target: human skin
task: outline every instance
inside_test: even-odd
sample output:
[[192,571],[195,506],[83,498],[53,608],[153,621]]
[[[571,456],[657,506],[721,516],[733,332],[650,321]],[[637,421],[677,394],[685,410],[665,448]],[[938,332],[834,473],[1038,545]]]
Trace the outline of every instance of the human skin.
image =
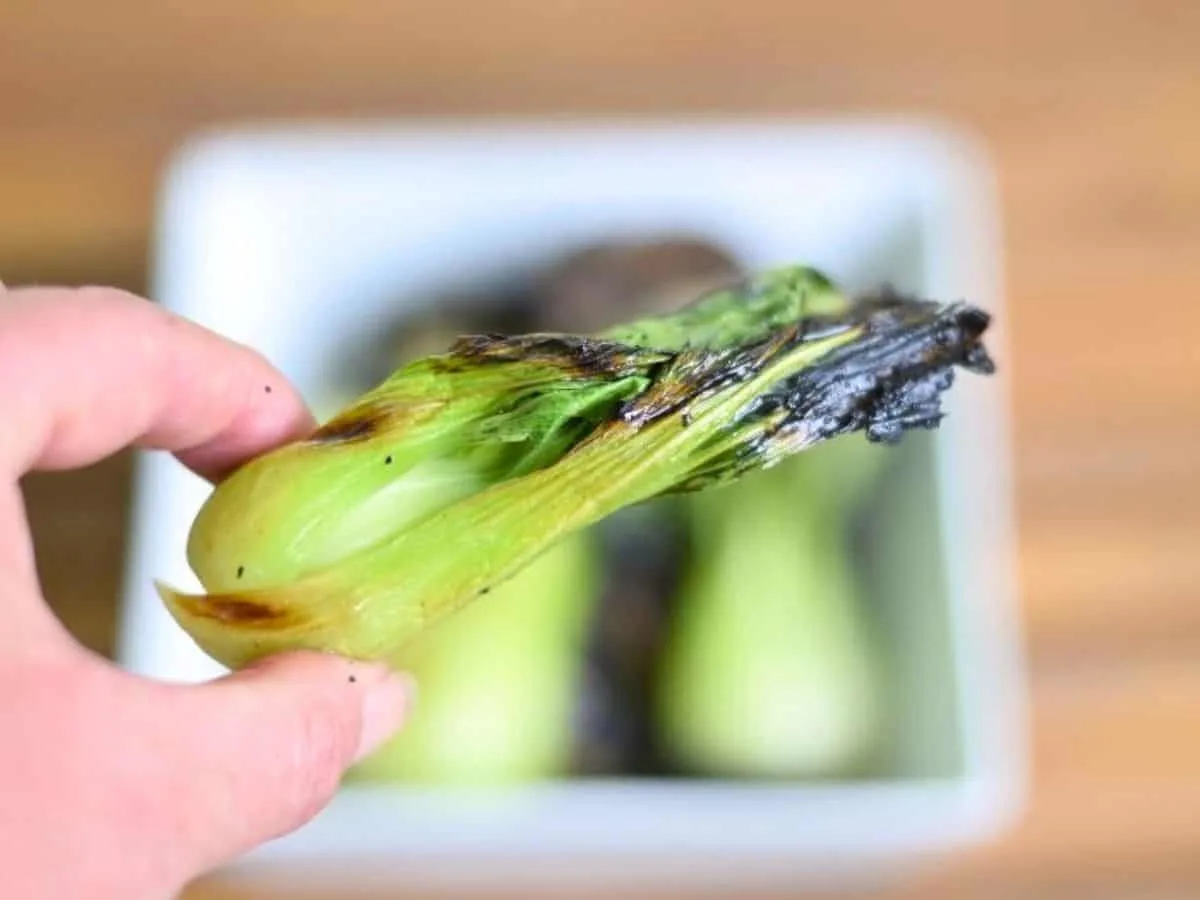
[[82,468],[129,446],[171,452],[188,468],[213,481],[245,459],[313,429],[314,423],[296,392],[264,358],[140,298],[105,288],[8,288],[0,284],[0,882],[5,897],[167,899],[199,875],[303,824],[328,803],[346,769],[400,728],[412,694],[411,680],[384,667],[317,653],[284,654],[204,685],[167,684],[136,677],[80,645],[53,615],[41,592],[19,484],[24,473]]

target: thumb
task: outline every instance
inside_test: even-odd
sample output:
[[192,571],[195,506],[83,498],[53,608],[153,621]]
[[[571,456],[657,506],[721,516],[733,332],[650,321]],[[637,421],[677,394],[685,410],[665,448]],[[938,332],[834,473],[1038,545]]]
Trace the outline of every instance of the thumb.
[[346,769],[378,747],[400,727],[411,703],[412,680],[379,664],[363,663],[323,654],[304,652],[273,657],[207,685],[169,688],[178,692],[171,715],[186,743],[179,756],[177,770],[187,786],[170,792],[177,798],[176,812],[195,867],[202,871],[219,865],[262,843],[296,829],[318,813],[332,798]]

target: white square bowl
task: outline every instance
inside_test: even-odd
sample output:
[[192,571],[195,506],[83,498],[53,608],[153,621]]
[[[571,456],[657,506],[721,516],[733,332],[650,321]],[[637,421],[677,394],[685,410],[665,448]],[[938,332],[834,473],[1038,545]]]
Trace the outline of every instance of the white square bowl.
[[[803,882],[874,878],[917,859],[987,839],[1004,827],[1022,805],[1025,765],[1024,694],[1014,595],[1005,336],[995,207],[987,164],[969,142],[942,129],[909,123],[832,120],[566,124],[547,122],[390,124],[359,129],[314,126],[225,132],[199,138],[181,152],[165,181],[157,233],[154,296],[167,307],[264,352],[310,399],[320,402],[361,339],[396,313],[396,297],[418,296],[466,274],[504,270],[615,232],[697,231],[719,240],[754,268],[803,260],[855,288],[886,282],[939,300],[966,299],[996,316],[988,343],[1001,369],[994,378],[961,377],[947,399],[948,416],[939,432],[905,439],[902,486],[880,515],[891,539],[879,601],[896,654],[896,694],[905,705],[887,773],[875,779],[762,785],[695,780],[564,781],[486,799],[398,787],[348,786],[312,824],[247,856],[241,865],[337,878],[351,866],[359,879],[542,877],[713,877],[781,874]],[[153,578],[199,588],[184,556],[186,534],[209,487],[163,454],[139,458],[120,653],[129,669],[165,680],[196,681],[222,673],[166,614],[151,585]]]

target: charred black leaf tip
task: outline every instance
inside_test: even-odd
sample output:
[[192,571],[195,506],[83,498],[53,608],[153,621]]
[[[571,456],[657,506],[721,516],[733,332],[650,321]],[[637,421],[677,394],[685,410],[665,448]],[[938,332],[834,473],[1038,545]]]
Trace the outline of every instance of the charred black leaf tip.
[[930,352],[930,359],[941,357],[948,364],[958,365],[977,374],[990,375],[995,373],[996,366],[982,342],[982,337],[990,326],[991,316],[982,309],[962,303],[947,306],[935,324],[933,339],[936,346]]
[[979,308],[965,304],[960,304],[954,307],[959,324],[972,338],[979,338],[987,330],[991,322],[991,315]]
[[777,414],[781,407],[788,411],[773,432],[743,448],[742,459],[771,457],[774,442],[801,433],[806,444],[861,430],[872,443],[896,444],[908,430],[937,428],[943,420],[942,395],[953,385],[957,366],[979,374],[991,374],[996,369],[981,340],[992,320],[986,312],[963,303],[941,307],[929,302],[875,296],[862,308],[869,309],[865,339],[830,353],[820,364],[785,381],[778,389],[760,397],[747,410],[743,421]]
[[976,373],[988,375],[996,373],[996,365],[981,341],[983,335],[990,326],[991,316],[983,310],[963,303],[952,308],[956,325],[963,337],[962,342],[964,349],[960,362],[963,367]]

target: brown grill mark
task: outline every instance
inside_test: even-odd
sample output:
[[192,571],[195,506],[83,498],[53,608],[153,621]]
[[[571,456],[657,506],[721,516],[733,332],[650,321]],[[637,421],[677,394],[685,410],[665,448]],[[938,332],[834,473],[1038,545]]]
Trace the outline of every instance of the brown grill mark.
[[348,412],[335,418],[314,432],[308,442],[318,444],[345,443],[368,439],[381,431],[385,420],[385,414],[379,409],[368,407]]
[[289,622],[293,617],[291,613],[265,603],[234,594],[223,594],[194,598],[181,598],[181,602],[187,605],[193,615],[235,625],[279,627]]

